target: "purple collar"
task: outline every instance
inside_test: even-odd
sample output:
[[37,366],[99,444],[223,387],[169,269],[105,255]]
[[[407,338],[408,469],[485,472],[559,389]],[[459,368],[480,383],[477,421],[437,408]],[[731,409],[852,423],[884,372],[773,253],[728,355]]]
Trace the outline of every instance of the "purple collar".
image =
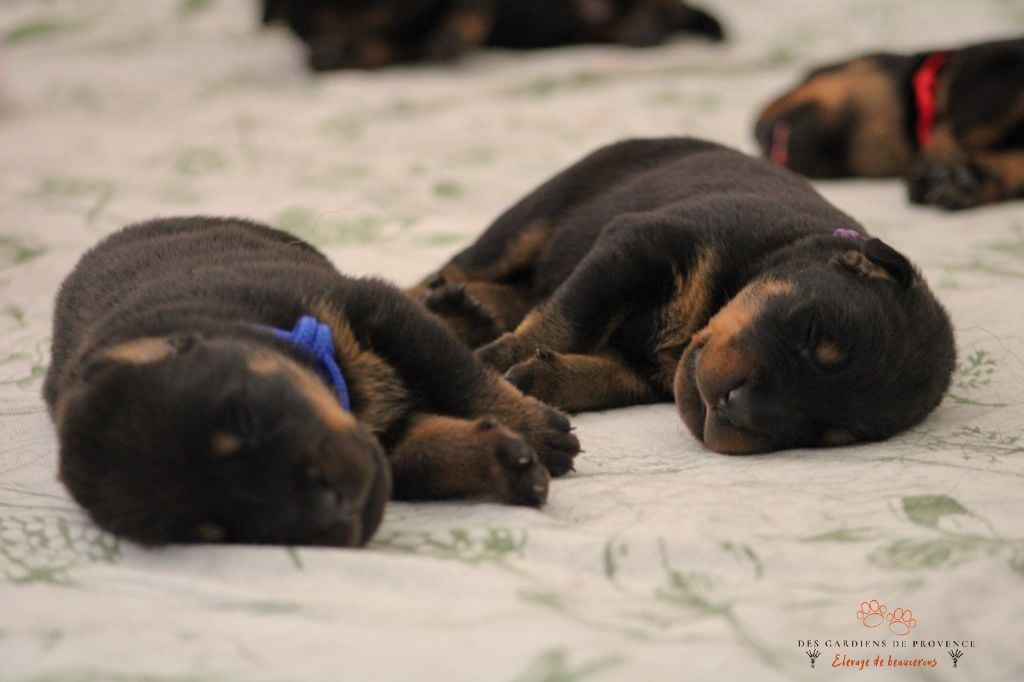
[[857,241],[863,241],[867,239],[867,236],[855,230],[849,229],[841,228],[839,229],[835,229],[832,234],[835,237],[848,240]]

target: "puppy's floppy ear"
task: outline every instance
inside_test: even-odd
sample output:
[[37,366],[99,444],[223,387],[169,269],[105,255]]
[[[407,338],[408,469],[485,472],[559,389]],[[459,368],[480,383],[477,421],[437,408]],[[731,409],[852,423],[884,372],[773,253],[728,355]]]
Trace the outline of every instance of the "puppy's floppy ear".
[[841,265],[859,275],[863,276],[893,280],[903,288],[908,288],[913,282],[916,276],[916,271],[910,262],[901,254],[881,240],[876,238],[871,238],[864,242],[861,251],[852,250],[847,252],[841,257],[837,259]]
[[908,259],[880,239],[872,238],[865,242],[863,249],[865,255],[870,262],[882,268],[903,287],[907,289],[914,280],[916,274],[914,268]]

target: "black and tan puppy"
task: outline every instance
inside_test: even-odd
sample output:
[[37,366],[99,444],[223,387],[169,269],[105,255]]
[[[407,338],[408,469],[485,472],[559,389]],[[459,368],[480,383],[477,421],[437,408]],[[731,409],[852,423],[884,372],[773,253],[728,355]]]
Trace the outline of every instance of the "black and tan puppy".
[[757,120],[756,135],[764,154],[775,162],[814,178],[903,176],[907,180],[910,201],[952,209],[961,209],[1024,196],[1024,38],[910,55],[874,54],[813,70],[800,85],[768,105]]
[[483,496],[514,504],[538,506],[546,500],[549,476],[568,472],[579,446],[564,415],[521,393],[483,365],[447,329],[398,290],[378,280],[345,278],[315,249],[285,233],[241,220],[196,217],[150,221],[117,232],[87,253],[61,287],[55,311],[52,361],[43,390],[60,439],[60,476],[70,492],[102,528],[145,544],[203,541],[342,545],[364,545],[378,526],[389,494],[408,499]]
[[708,13],[675,0],[263,0],[263,23],[284,20],[308,46],[310,66],[316,70],[348,68],[376,68],[398,62],[451,59],[469,50],[484,45],[512,48],[539,48],[578,43],[621,43],[637,47],[661,44],[671,33],[690,32],[721,41],[723,33],[720,23]]
[[477,355],[527,393],[571,412],[674,399],[682,418],[694,435],[715,451],[749,453],[801,446],[834,445],[885,438],[920,421],[938,404],[950,380],[956,354],[949,319],[915,268],[902,256],[824,200],[805,180],[786,170],[711,143],[689,139],[632,140],[603,148],[550,180],[498,218],[482,237],[411,291],[470,343],[482,344]]

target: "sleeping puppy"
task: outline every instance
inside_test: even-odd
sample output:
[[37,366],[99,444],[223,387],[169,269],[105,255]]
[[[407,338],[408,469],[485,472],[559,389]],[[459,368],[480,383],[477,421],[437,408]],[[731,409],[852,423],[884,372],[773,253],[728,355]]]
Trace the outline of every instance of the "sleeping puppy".
[[621,43],[638,47],[660,44],[672,33],[683,31],[703,35],[717,41],[724,37],[719,21],[704,11],[675,0],[263,0],[263,22],[284,20],[309,49],[309,65],[315,70],[350,68],[376,68],[398,62],[451,59],[471,49],[485,45],[513,48],[539,48],[578,43]]
[[155,220],[125,228],[86,253],[61,287],[55,310],[52,359],[43,391],[60,440],[60,479],[100,527],[145,545],[196,541],[357,546],[367,543],[380,522],[386,500],[481,496],[513,504],[540,506],[546,499],[549,476],[568,472],[580,447],[564,415],[521,393],[483,365],[439,323],[398,290],[378,280],[345,278],[314,248],[285,233],[242,220],[196,217]]
[[1024,38],[908,55],[874,54],[813,70],[800,85],[765,107],[756,124],[756,137],[765,155],[778,164],[814,178],[902,176],[906,179],[910,201],[950,209],[962,209],[1024,196]]
[[941,400],[955,363],[954,340],[947,315],[910,261],[831,205],[795,174],[714,144],[691,139],[632,140],[602,148],[550,180],[499,217],[478,240],[409,292],[442,318],[468,343],[481,345],[476,354],[523,391],[567,411],[593,410],[673,399],[692,434],[718,453],[751,453],[803,446],[825,446],[883,439],[920,422]]

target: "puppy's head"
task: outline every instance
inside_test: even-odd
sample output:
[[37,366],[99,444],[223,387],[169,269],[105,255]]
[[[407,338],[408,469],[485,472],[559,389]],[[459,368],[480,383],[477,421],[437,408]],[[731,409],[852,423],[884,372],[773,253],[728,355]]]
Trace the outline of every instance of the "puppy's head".
[[61,446],[60,476],[72,495],[104,529],[144,544],[223,542],[360,546],[367,542],[379,524],[391,487],[390,470],[376,440],[339,406],[334,396],[311,370],[270,345],[252,341],[173,336],[137,338],[101,351],[85,364],[54,410]]
[[695,335],[682,356],[675,376],[675,397],[680,416],[694,435],[715,451],[736,455],[796,447],[828,446],[883,439],[919,422],[937,405],[948,386],[955,361],[954,339],[948,317],[911,264],[900,254],[876,238],[861,242],[817,237],[797,245],[742,290]]
[[813,70],[801,84],[769,104],[760,114],[755,127],[755,134],[763,154],[772,161],[809,177],[826,178],[857,176],[892,176],[906,173],[912,161],[914,150],[908,134],[906,106],[898,77],[900,58],[888,55],[876,55]]

